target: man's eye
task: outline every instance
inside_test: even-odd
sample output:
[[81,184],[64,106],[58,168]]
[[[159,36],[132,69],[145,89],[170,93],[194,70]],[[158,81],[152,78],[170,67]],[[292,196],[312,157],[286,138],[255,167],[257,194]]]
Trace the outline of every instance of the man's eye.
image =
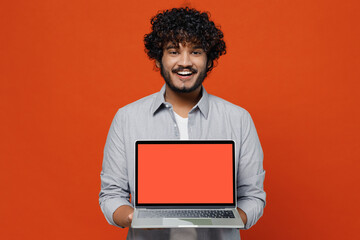
[[195,55],[199,55],[203,53],[200,51],[193,51],[194,56]]
[[177,51],[169,51],[169,54],[174,55],[178,54],[177,53]]

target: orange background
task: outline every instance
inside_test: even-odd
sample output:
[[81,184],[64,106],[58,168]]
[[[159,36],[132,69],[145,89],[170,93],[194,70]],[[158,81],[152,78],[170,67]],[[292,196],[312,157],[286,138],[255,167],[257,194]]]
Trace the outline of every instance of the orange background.
[[233,162],[233,144],[177,144],[138,144],[138,185],[137,198],[139,204],[163,203],[167,204],[172,203],[217,203],[230,204],[234,203],[233,192]]
[[[0,178],[1,199],[0,210],[0,239],[124,239],[127,231],[107,224],[98,205],[103,147],[112,118],[119,107],[159,90],[164,82],[159,73],[153,70],[153,63],[148,60],[143,49],[143,35],[150,30],[149,19],[160,9],[184,5],[184,1],[168,0],[149,1],[83,0],[62,1],[58,0],[0,1],[0,107],[1,111]],[[208,92],[226,99],[245,108],[252,114],[265,154],[264,166],[267,172],[265,186],[268,196],[264,215],[252,229],[242,232],[243,239],[355,239],[359,234],[359,157],[360,153],[359,132],[360,51],[359,4],[357,0],[238,0],[234,1],[196,0],[187,2],[190,6],[211,12],[213,21],[222,26],[229,53],[220,58],[218,65],[206,80],[205,85]]]

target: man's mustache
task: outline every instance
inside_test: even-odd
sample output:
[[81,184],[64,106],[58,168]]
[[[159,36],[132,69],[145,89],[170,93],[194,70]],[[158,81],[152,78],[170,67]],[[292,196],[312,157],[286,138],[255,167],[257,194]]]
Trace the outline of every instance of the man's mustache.
[[179,67],[177,68],[172,70],[173,73],[177,73],[181,71],[188,70],[192,73],[194,74],[198,72],[196,69],[189,67]]

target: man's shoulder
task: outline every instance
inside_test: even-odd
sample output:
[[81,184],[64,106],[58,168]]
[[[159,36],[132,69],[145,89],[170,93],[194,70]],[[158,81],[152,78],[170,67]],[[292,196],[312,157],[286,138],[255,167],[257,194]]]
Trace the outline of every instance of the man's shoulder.
[[144,97],[140,99],[130,103],[118,109],[117,114],[117,115],[122,114],[127,114],[125,115],[131,114],[129,115],[143,113],[150,111],[152,107],[153,103],[157,96],[158,92]]
[[152,105],[154,101],[158,94],[158,92],[157,92],[144,97],[126,105],[120,109],[128,110],[126,109],[141,108],[146,108]]
[[213,95],[209,94],[209,102],[210,108],[213,108],[217,110],[217,111],[221,111],[225,112],[229,114],[233,114],[241,116],[248,115],[249,115],[249,112],[245,109],[242,107],[228,101],[220,97]]

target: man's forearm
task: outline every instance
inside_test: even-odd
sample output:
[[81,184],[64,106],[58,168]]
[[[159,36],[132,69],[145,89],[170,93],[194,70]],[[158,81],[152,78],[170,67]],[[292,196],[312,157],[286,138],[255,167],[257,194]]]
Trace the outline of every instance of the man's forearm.
[[238,208],[237,209],[242,220],[244,224],[245,226],[247,222],[247,215],[246,214],[242,209]]
[[132,218],[132,214],[134,211],[135,210],[131,207],[127,205],[123,205],[116,209],[114,213],[113,214],[113,219],[116,224],[122,227],[130,227],[131,225]]

